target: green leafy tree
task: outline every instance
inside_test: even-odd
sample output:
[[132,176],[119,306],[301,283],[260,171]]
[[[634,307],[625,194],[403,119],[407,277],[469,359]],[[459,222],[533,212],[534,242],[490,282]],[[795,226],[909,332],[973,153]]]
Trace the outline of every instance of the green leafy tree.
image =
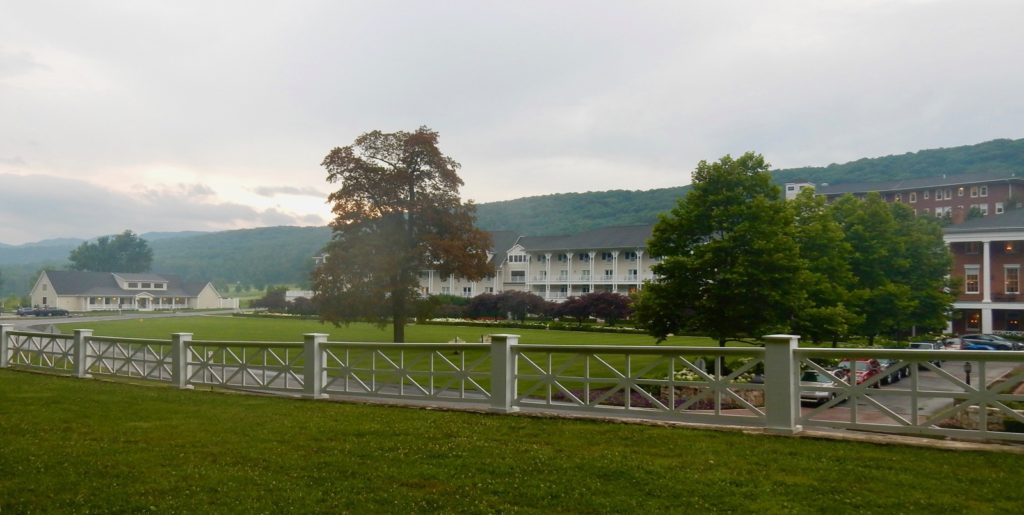
[[153,260],[153,253],[146,241],[128,229],[122,233],[112,237],[103,235],[94,242],[84,242],[69,254],[70,267],[75,270],[106,272],[144,272],[149,271]]
[[849,246],[848,261],[855,280],[850,290],[848,306],[860,319],[851,332],[867,337],[872,344],[878,335],[892,335],[899,339],[914,328],[935,329],[942,327],[954,297],[952,285],[947,277],[951,260],[942,238],[941,224],[930,217],[917,217],[906,205],[885,203],[878,194],[870,194],[863,199],[845,195],[829,206],[833,216],[843,229],[845,239]]
[[443,274],[454,274],[476,281],[491,273],[487,253],[492,245],[488,234],[474,227],[475,205],[461,202],[458,189],[463,183],[457,172],[460,165],[438,149],[438,133],[422,126],[417,132],[386,133],[374,131],[361,135],[352,145],[333,149],[323,160],[328,182],[341,186],[327,198],[333,205],[332,240],[326,248],[328,260],[313,273],[313,287],[322,320],[338,324],[359,320],[371,320],[383,326],[390,321],[393,325],[394,342],[404,342],[404,329],[418,294],[418,272],[425,269],[434,269]]
[[848,334],[853,326],[861,322],[859,316],[847,307],[850,300],[850,289],[855,281],[848,261],[851,248],[846,241],[842,228],[829,211],[824,198],[813,194],[813,190],[804,190],[789,204],[794,214],[794,237],[798,245],[804,269],[796,278],[805,294],[804,303],[793,318],[793,331],[815,342],[830,339],[834,346],[839,338]]
[[771,182],[768,165],[760,155],[747,153],[735,159],[727,155],[716,162],[701,161],[693,174],[693,188],[667,216],[663,215],[654,229],[648,251],[664,258],[653,268],[658,278],[647,284],[637,297],[634,308],[638,323],[661,341],[669,334],[684,330],[700,332],[717,339],[722,347],[729,339],[744,340],[787,328],[790,320],[801,304],[803,295],[795,278],[802,272],[802,263],[793,233],[793,216],[781,197],[779,188]]

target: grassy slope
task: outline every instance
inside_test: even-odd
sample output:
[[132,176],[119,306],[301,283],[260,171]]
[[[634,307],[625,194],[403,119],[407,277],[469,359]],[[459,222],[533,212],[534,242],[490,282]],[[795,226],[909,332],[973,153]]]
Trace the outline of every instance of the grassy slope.
[[937,450],[559,419],[544,419],[305,401],[145,387],[0,370],[0,512],[68,511],[91,512],[412,512],[434,511],[619,512],[731,512],[808,513],[866,511],[958,513],[1018,513],[1024,504],[1024,493],[1015,474],[1024,464],[1022,456]]

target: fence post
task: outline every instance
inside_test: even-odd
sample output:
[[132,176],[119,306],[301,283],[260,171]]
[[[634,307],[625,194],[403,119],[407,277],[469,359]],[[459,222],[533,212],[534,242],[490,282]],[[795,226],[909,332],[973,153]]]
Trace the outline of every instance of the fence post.
[[304,397],[315,399],[327,397],[322,392],[323,380],[325,372],[323,368],[322,357],[321,344],[327,341],[328,334],[318,333],[306,333],[304,336]]
[[765,343],[765,392],[766,430],[773,433],[786,434],[793,434],[802,430],[799,421],[800,412],[799,381],[796,373],[800,368],[794,351],[798,348],[799,336],[793,335],[778,334],[764,336]]
[[517,361],[512,354],[512,348],[518,344],[519,335],[509,334],[491,334],[491,341],[491,411],[502,413],[518,411],[518,407],[513,406],[516,387]]
[[13,330],[13,324],[0,324],[0,368],[5,368],[9,366],[9,347],[8,342],[9,332]]
[[194,388],[189,383],[191,375],[191,366],[189,362],[190,343],[192,339],[193,333],[172,333],[171,337],[172,355],[172,383],[180,389],[185,389]]
[[87,348],[88,340],[92,335],[93,329],[74,329],[73,351],[75,370],[75,376],[81,378],[92,378],[88,371],[89,367],[87,361]]

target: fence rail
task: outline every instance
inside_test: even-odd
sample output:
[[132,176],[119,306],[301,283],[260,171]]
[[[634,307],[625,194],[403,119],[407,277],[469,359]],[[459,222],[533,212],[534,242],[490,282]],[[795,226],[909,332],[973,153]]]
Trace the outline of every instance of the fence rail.
[[1024,351],[932,351],[897,349],[841,349],[799,348],[796,335],[765,336],[765,346],[750,348],[518,344],[518,335],[492,335],[490,344],[332,342],[323,334],[305,334],[302,342],[194,341],[189,333],[174,333],[169,340],[97,336],[82,328],[69,335],[16,331],[9,325],[0,325],[0,367],[28,368],[85,377],[102,375],[168,382],[182,389],[200,385],[318,398],[332,396],[437,403],[488,409],[499,412],[544,411],[763,428],[771,432],[796,433],[805,428],[859,430],[888,433],[1024,442],[1024,413]]

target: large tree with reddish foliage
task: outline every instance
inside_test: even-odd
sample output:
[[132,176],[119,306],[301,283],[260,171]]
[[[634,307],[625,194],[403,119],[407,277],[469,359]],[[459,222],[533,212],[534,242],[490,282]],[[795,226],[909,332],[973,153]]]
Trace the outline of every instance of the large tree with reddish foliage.
[[322,320],[338,324],[359,320],[371,320],[381,325],[393,322],[395,342],[404,342],[404,328],[418,292],[418,272],[431,268],[445,275],[454,274],[475,281],[490,273],[487,253],[491,245],[489,235],[475,227],[475,205],[460,200],[459,189],[463,184],[457,172],[460,165],[439,150],[437,133],[423,126],[414,132],[369,132],[358,137],[352,145],[333,149],[323,160],[328,182],[341,186],[327,198],[333,205],[332,240],[325,248],[329,258],[313,274],[314,289]]

